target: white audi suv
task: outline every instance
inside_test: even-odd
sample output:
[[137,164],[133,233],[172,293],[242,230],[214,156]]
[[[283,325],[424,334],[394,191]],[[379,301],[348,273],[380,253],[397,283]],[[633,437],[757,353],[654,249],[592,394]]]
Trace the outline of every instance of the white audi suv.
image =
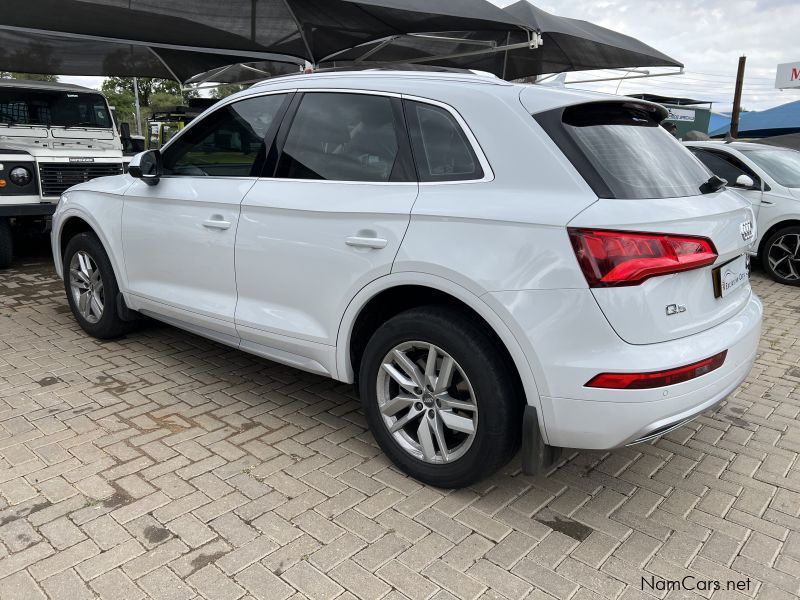
[[716,406],[744,380],[754,362],[763,309],[750,287],[747,254],[755,236],[753,209],[658,125],[667,111],[640,100],[512,83],[473,74],[365,71],[310,74],[272,79],[221,101],[180,133],[164,149],[135,156],[126,175],[94,180],[72,188],[62,196],[53,221],[53,254],[75,317],[84,331],[100,339],[123,335],[142,314],[256,355],[357,386],[366,418],[380,447],[403,471],[440,488],[466,486],[496,471],[521,448],[524,472],[537,473],[551,466],[562,448],[608,449],[651,440]]

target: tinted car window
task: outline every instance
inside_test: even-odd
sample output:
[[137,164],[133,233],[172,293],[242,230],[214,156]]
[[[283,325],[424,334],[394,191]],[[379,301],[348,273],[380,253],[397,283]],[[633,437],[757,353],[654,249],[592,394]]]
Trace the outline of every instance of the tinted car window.
[[781,185],[792,188],[800,188],[800,152],[788,149],[764,149],[752,150],[748,149],[742,151],[746,156],[761,168]]
[[259,176],[266,156],[265,138],[285,99],[285,95],[268,95],[243,100],[220,108],[193,125],[174,141],[164,152],[163,165],[165,175],[250,177]]
[[709,175],[701,163],[679,142],[659,125],[655,111],[650,106],[633,103],[601,102],[573,106],[561,111],[551,111],[535,117],[600,197],[632,199],[666,198],[700,195]]
[[420,181],[425,182],[457,181],[481,179],[484,173],[468,139],[458,122],[448,110],[432,105],[418,102],[406,101],[406,110],[414,155]]
[[726,180],[729,185],[733,186],[740,175],[747,175],[755,180],[756,176],[736,159],[720,153],[698,148],[690,148],[694,155],[715,175]]
[[280,178],[342,181],[389,182],[399,157],[399,147],[391,98],[383,96],[345,93],[308,93],[303,97],[286,138],[276,174]]

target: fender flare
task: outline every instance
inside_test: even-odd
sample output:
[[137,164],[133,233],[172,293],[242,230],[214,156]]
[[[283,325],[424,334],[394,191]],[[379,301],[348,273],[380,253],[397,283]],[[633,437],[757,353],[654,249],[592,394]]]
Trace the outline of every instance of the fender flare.
[[120,292],[124,294],[127,288],[127,282],[124,276],[124,272],[115,254],[111,249],[112,247],[99,224],[92,216],[76,207],[69,207],[62,213],[57,213],[57,228],[53,228],[52,248],[54,256],[56,271],[63,280],[63,257],[61,254],[61,242],[64,225],[72,218],[78,218],[87,223],[92,231],[99,239],[111,262]]
[[[350,342],[355,322],[362,310],[373,297],[390,288],[406,285],[424,286],[450,295],[467,305],[484,319],[498,336],[510,354],[521,380],[528,405],[533,406],[540,417],[543,413],[538,390],[529,360],[511,330],[497,313],[480,297],[456,283],[444,278],[420,272],[396,272],[374,280],[359,291],[349,304],[341,320],[337,335],[336,354],[336,367],[337,379],[347,383],[354,382],[354,373],[350,358]],[[544,424],[540,421],[540,430],[546,435]]]

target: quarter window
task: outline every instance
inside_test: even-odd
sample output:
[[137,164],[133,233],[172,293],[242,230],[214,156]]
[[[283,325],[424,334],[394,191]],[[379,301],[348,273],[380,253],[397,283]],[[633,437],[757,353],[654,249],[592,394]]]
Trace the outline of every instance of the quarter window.
[[484,174],[479,162],[466,135],[457,121],[449,111],[434,105],[412,101],[406,101],[406,111],[414,156],[420,181],[425,182],[461,181],[482,179]]
[[163,167],[165,175],[190,176],[259,177],[266,157],[265,139],[285,100],[285,94],[249,98],[223,107],[215,111],[193,126],[176,139],[164,152]]
[[278,178],[344,181],[389,182],[398,165],[400,152],[391,97],[373,95],[318,92],[305,94],[301,102],[286,138],[276,174]]

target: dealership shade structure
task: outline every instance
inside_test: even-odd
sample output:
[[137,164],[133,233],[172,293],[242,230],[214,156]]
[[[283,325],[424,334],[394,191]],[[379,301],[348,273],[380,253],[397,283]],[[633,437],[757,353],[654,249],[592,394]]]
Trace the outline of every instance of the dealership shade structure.
[[170,77],[184,83],[199,73],[223,69],[230,64],[249,63],[265,73],[291,72],[307,62],[318,66],[345,50],[371,42],[416,33],[444,31],[485,32],[494,36],[530,38],[531,30],[511,15],[485,0],[288,0],[3,0],[0,24],[0,70],[87,75]]
[[383,62],[388,64],[397,62],[434,64],[487,71],[505,79],[511,80],[545,74],[587,70],[647,67],[683,67],[681,63],[636,39],[584,21],[556,16],[538,8],[526,0],[505,7],[504,11],[523,25],[524,29],[502,33],[486,31],[428,35],[408,35],[364,45],[341,53],[335,57],[337,66],[349,62],[366,64]]

